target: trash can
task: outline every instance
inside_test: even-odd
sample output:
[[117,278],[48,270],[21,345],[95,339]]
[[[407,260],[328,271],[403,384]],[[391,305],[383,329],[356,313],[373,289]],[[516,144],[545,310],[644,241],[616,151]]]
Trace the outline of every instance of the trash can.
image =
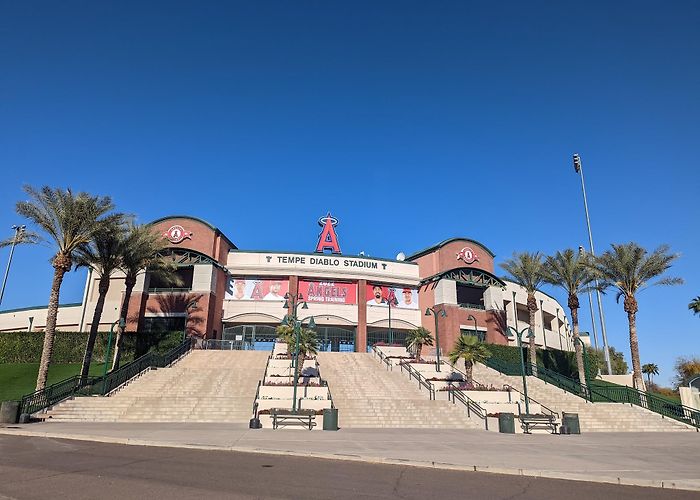
[[580,434],[580,430],[579,415],[576,413],[569,413],[563,412],[562,415],[561,434]]
[[0,423],[11,424],[16,424],[18,420],[20,401],[3,401],[0,406]]
[[515,433],[515,429],[514,414],[512,413],[505,413],[503,412],[499,414],[498,420],[499,424],[499,433]]
[[327,408],[323,410],[323,430],[338,431],[338,408]]
[[261,420],[257,417],[255,417],[249,420],[249,428],[252,429],[258,429],[262,428]]

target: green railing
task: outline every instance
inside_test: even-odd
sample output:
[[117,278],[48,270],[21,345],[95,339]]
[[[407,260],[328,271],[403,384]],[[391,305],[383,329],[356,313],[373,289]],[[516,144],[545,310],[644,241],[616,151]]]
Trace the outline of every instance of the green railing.
[[61,401],[74,396],[105,395],[111,392],[145,370],[156,367],[167,367],[190,350],[192,345],[191,340],[187,340],[180,345],[163,355],[150,352],[110,373],[104,376],[90,377],[81,381],[79,376],[74,376],[30,394],[23,396],[20,405],[20,414],[32,414],[54,405]]
[[[668,418],[674,419],[694,427],[700,432],[700,411],[694,409],[664,398],[626,386],[612,385],[593,385],[589,387],[559,373],[538,365],[534,374],[531,365],[526,365],[526,375],[533,375],[544,381],[591,402],[608,402],[622,403],[639,406]],[[506,375],[521,375],[521,366],[491,358],[486,361],[486,365]]]

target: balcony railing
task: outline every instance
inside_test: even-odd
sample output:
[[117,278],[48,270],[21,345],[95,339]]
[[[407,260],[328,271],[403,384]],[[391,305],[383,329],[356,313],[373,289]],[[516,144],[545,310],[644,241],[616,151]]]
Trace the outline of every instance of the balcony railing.
[[458,303],[459,307],[469,309],[481,310],[485,310],[485,306],[484,305],[476,304],[462,303]]
[[147,292],[150,293],[188,293],[192,291],[191,287],[185,288],[161,288],[155,287],[153,288],[148,288]]

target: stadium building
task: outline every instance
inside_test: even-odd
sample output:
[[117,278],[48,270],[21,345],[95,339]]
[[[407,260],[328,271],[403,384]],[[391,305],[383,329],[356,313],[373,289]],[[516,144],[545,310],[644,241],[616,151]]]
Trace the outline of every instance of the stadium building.
[[[408,331],[422,326],[434,333],[437,324],[442,350],[449,349],[460,333],[475,334],[489,343],[512,344],[516,341],[507,334],[507,327],[527,328],[526,293],[520,287],[495,276],[494,255],[483,243],[467,238],[451,238],[409,256],[400,255],[394,260],[342,254],[335,231],[337,220],[329,214],[319,220],[322,230],[314,252],[307,253],[240,249],[219,229],[200,219],[190,216],[168,216],[152,222],[152,226],[169,241],[162,255],[175,262],[183,285],[179,288],[172,288],[148,273],[141,274],[131,297],[126,332],[181,330],[204,340],[212,347],[270,349],[275,337],[275,328],[290,311],[285,308],[285,294],[301,294],[308,307],[297,311],[299,318],[306,322],[313,316],[323,351],[365,351],[377,343],[402,343]],[[567,350],[573,349],[564,308],[553,298],[538,292],[536,341],[539,346]],[[98,275],[89,272],[82,303],[60,305],[57,328],[64,331],[88,331],[97,298]],[[41,331],[45,328],[46,308],[34,307],[0,312],[0,331]],[[112,279],[99,330],[107,330],[117,321],[125,286],[123,276],[115,275]]]

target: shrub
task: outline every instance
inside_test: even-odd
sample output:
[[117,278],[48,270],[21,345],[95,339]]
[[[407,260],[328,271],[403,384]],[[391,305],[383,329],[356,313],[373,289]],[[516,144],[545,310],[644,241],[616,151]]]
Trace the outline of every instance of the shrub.
[[[9,332],[0,334],[0,363],[36,363],[40,362],[44,338],[44,332]],[[182,332],[148,333],[126,333],[124,337],[122,362],[127,362],[152,350],[163,353],[179,345],[181,341]],[[56,332],[51,363],[82,363],[88,336],[88,332]],[[93,354],[93,362],[104,362],[109,332],[99,332],[96,341]],[[111,352],[113,353],[115,335],[113,335]]]

